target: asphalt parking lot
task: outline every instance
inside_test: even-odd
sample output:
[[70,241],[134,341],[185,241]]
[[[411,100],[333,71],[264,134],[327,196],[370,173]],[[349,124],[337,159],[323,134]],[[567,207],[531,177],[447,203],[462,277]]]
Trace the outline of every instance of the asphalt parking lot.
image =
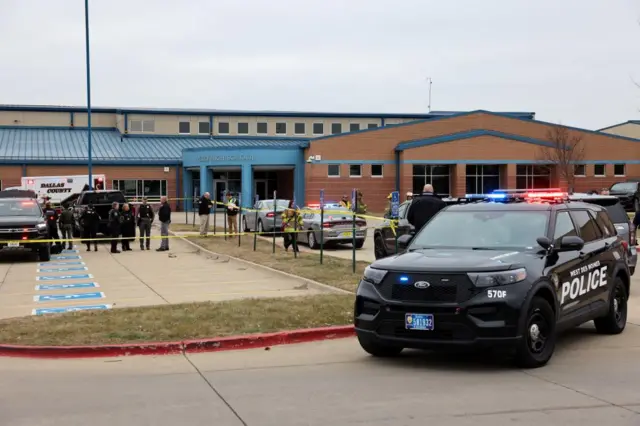
[[[264,426],[315,425],[421,426],[428,424],[457,426],[514,424],[521,425],[639,425],[640,418],[640,292],[635,292],[630,301],[629,323],[624,333],[617,336],[598,336],[590,323],[563,335],[552,360],[546,367],[534,370],[513,369],[501,359],[487,356],[435,354],[407,350],[398,359],[372,359],[360,349],[355,338],[252,350],[163,357],[136,357],[113,359],[39,360],[0,358],[0,408],[3,426],[44,425],[201,425],[255,425]],[[632,288],[640,288],[640,280],[636,276]]]

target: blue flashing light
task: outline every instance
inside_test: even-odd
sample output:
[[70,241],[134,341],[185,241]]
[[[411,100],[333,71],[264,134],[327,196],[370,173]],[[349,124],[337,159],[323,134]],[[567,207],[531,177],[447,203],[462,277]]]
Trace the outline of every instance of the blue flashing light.
[[492,200],[505,199],[508,195],[504,193],[491,193],[489,194],[467,194],[466,193],[465,198],[472,199],[494,199]]
[[488,198],[493,199],[505,199],[507,195],[506,193],[493,193],[491,194],[487,194]]
[[409,281],[409,277],[407,276],[401,276],[399,279],[399,281],[405,283]]
[[479,199],[483,199],[487,198],[487,195],[485,194],[465,194],[465,198],[473,199],[474,198]]

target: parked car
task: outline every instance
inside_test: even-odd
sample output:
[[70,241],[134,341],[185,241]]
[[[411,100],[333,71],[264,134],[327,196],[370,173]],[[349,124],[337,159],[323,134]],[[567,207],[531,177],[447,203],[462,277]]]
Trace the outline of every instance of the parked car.
[[256,231],[260,233],[269,232],[280,232],[282,224],[281,215],[289,205],[290,200],[282,199],[276,199],[274,209],[274,200],[260,200],[255,203],[252,210],[243,212],[243,228],[245,232]]
[[609,194],[618,198],[626,211],[636,212],[636,211],[640,210],[640,180],[627,180],[629,181],[614,183],[609,189]]
[[42,262],[49,261],[51,254],[51,246],[49,242],[33,242],[38,240],[49,241],[49,230],[43,211],[37,202],[37,198],[28,192],[29,191],[0,191],[0,241],[0,252],[16,251],[36,253]]
[[[630,274],[633,275],[635,271],[638,256],[636,246],[637,242],[635,228],[620,201],[617,197],[611,195],[583,194],[572,194],[569,198],[570,201],[576,201],[599,205],[605,208],[616,229],[618,235],[622,238],[627,254],[627,263],[629,266]],[[600,220],[596,216],[596,221],[599,225],[603,226]]]
[[[307,206],[303,209],[303,228],[308,232],[298,233],[298,242],[308,244],[311,249],[316,249],[320,247],[321,234],[324,232],[323,243],[332,245],[342,243],[353,244],[353,216],[350,210],[337,204],[325,204],[325,211],[324,216],[321,222],[321,214],[318,206],[313,205]],[[355,247],[358,249],[363,247],[367,236],[367,224],[364,218],[356,217],[356,227],[355,234],[356,238]]]

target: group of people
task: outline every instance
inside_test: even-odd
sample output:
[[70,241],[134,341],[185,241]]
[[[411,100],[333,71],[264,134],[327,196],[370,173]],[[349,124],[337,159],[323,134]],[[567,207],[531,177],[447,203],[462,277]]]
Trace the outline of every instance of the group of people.
[[[135,240],[137,226],[141,234],[139,235],[140,250],[150,250],[151,227],[155,217],[152,206],[147,203],[147,199],[143,198],[142,202],[138,207],[137,211],[132,211],[128,203],[124,203],[121,210],[118,202],[114,202],[108,216],[108,227],[111,240],[111,253],[121,253],[118,249],[118,241],[121,242],[122,251],[131,251],[131,242]],[[169,226],[171,222],[171,208],[165,195],[161,199],[161,204],[157,214],[158,220],[160,221],[161,239],[160,247],[155,250],[160,252],[169,250]],[[91,220],[96,214],[90,205],[80,218],[85,218],[89,227],[85,229],[85,238],[94,238],[95,232],[91,226]],[[90,250],[91,240],[86,240],[87,250]],[[94,246],[97,251],[97,245],[94,239]]]
[[[120,203],[114,202],[108,216],[107,230],[111,245],[111,253],[121,253],[118,249],[118,242],[120,242],[122,251],[132,251],[131,243],[136,237],[136,226],[139,230],[140,250],[150,250],[151,227],[155,218],[155,214],[151,205],[147,203],[147,199],[143,198],[142,202],[137,209],[132,209],[128,203],[124,203],[120,209]],[[63,240],[63,248],[73,249],[73,243],[75,223],[73,207],[63,208],[60,214],[52,206],[50,201],[46,201],[43,209],[47,222],[50,240]],[[91,247],[93,243],[94,251],[98,250],[98,235],[101,218],[93,204],[88,204],[77,219],[82,231],[83,243],[87,246],[87,251],[91,251]],[[161,204],[157,215],[161,225],[161,243],[157,251],[165,251],[169,250],[168,236],[169,226],[171,222],[171,208],[166,197],[161,197]]]
[[[356,194],[356,214],[367,214],[367,206],[363,200],[363,195],[361,191],[357,189]],[[349,197],[345,194],[344,194],[339,204],[343,207],[351,210],[353,209],[351,201]]]
[[[209,221],[211,210],[214,204],[209,192],[205,192],[199,201],[198,208],[198,213],[200,221],[200,236],[207,236],[209,229]],[[238,233],[237,221],[237,217],[240,211],[240,208],[236,199],[231,192],[226,194],[226,201],[225,205],[227,220],[228,233],[233,235]]]

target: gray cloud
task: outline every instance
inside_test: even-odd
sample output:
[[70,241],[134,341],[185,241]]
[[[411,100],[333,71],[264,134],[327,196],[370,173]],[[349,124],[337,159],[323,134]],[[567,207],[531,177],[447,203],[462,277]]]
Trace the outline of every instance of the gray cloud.
[[[406,0],[394,3],[387,0],[272,0],[190,0],[182,3],[174,0],[91,0],[92,90],[94,105],[345,111],[422,112],[427,109],[427,75],[433,78],[433,108],[443,110],[477,109],[535,111],[540,119],[594,128],[637,117],[640,106],[640,90],[632,84],[631,76],[640,79],[639,4],[630,0],[539,0],[535,2],[496,0],[458,0],[447,2],[431,0]],[[0,103],[85,104],[83,2],[78,0],[3,0],[0,18]]]

